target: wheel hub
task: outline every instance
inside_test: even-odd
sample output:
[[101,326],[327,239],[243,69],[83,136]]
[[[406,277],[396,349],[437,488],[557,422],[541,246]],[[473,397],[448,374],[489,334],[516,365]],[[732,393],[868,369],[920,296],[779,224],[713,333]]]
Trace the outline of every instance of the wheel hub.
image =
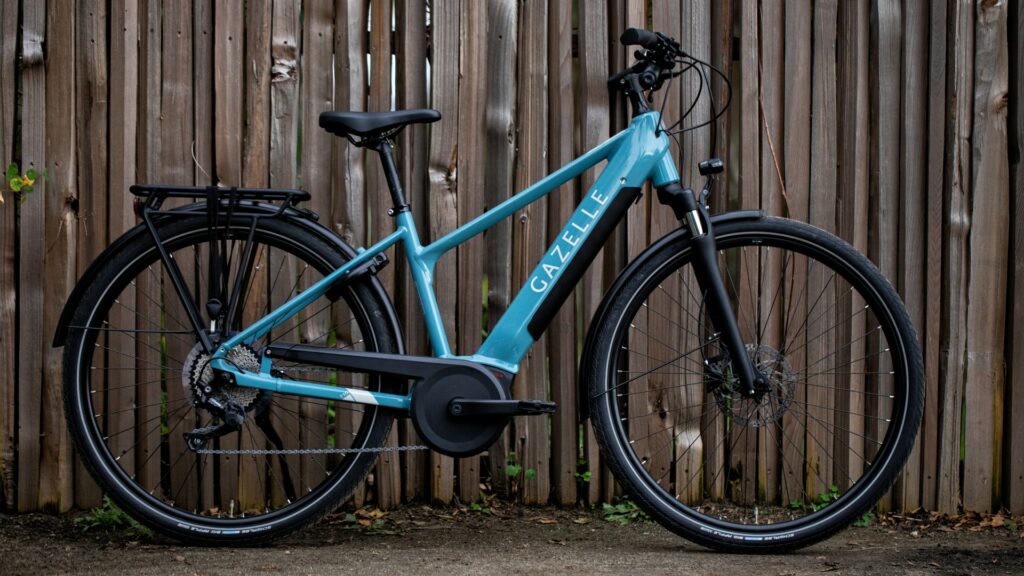
[[796,378],[791,366],[785,356],[770,346],[759,344],[746,344],[746,351],[755,368],[764,380],[765,388],[752,396],[743,393],[741,383],[731,369],[731,361],[726,357],[707,361],[710,374],[709,384],[721,410],[731,418],[733,422],[746,426],[763,427],[779,421],[788,410],[795,398]]

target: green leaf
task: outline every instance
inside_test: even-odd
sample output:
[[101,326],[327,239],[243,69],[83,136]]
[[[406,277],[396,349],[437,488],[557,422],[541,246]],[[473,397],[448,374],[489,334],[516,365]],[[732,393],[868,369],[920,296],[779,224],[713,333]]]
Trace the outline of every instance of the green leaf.
[[525,475],[524,476],[527,480],[531,480],[535,478],[536,478],[537,474],[536,470],[532,468],[530,468],[525,471]]
[[518,476],[522,471],[522,467],[514,464],[507,465],[505,470],[507,476],[514,477]]
[[9,181],[13,179],[18,178],[20,174],[20,171],[17,164],[12,163],[7,167],[6,174],[6,179]]
[[17,177],[9,180],[10,189],[14,192],[19,192],[22,188],[23,185],[21,180]]
[[23,197],[28,194],[29,194],[34,191],[34,189],[33,185],[25,185],[21,187],[21,192],[23,196]]
[[37,173],[35,169],[30,168],[25,174],[26,177],[31,180],[36,180],[37,178]]

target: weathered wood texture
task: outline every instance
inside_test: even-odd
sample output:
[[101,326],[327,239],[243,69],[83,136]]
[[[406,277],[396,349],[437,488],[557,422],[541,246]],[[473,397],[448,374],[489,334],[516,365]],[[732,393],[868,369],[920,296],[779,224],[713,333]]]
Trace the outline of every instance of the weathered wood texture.
[[[15,357],[16,335],[16,300],[17,296],[15,243],[17,234],[15,212],[0,204],[0,489],[3,493],[0,502],[5,509],[13,509],[15,505],[15,445],[16,368]],[[18,45],[18,3],[4,3],[0,8],[0,87],[0,167],[8,165],[14,157],[15,82],[17,55],[21,49]],[[12,200],[8,194],[5,201],[9,207]]]
[[[1021,147],[1024,142],[1024,115],[1021,110],[1021,97],[1024,78],[1022,74],[1021,35],[1024,30],[1024,11],[1020,7],[1020,3],[1011,3],[1007,27],[1009,42],[1009,99],[1008,150],[1011,160],[1011,193],[1010,197],[1012,222],[1011,261],[1011,290],[1008,294],[1007,322],[1014,327],[1024,325],[1024,166],[1021,155]],[[1024,357],[1024,337],[1019,332],[1008,331],[1009,344],[1007,350],[1011,359],[1006,380],[1007,399],[1005,405],[1006,442],[1003,455],[1006,465],[1003,485],[1009,492],[1003,499],[1011,510],[1024,509],[1024,420],[1013,416],[1024,412],[1024,368],[1015,364],[1012,359]]]
[[[459,1],[447,0],[433,4],[430,34],[434,57],[431,68],[431,107],[441,112],[446,120],[431,127],[428,166],[429,187],[426,192],[429,224],[429,239],[436,239],[455,229],[458,222],[458,141],[460,117],[459,102],[459,60],[460,22]],[[435,289],[447,340],[431,342],[432,352],[437,353],[451,347],[452,337],[456,335],[457,263],[454,259],[455,255],[449,253],[440,260],[436,269]],[[449,502],[455,493],[455,466],[452,458],[431,453],[430,500]]]
[[[709,130],[685,133],[676,154],[685,185],[700,186],[695,163],[714,153],[728,160],[712,209],[758,208],[835,231],[875,261],[903,294],[924,350],[927,396],[922,434],[886,508],[1024,512],[1024,371],[1022,357],[1024,262],[1022,210],[1020,35],[1024,12],[1013,2],[840,1],[672,0],[541,1],[403,0],[198,2],[52,1],[0,5],[0,163],[47,169],[50,176],[22,199],[5,189],[0,211],[0,508],[28,510],[95,506],[100,494],[83,468],[74,464],[60,411],[61,351],[48,346],[63,300],[92,258],[134,222],[125,192],[133,181],[305,187],[322,222],[357,247],[390,231],[389,200],[377,157],[317,129],[319,111],[434,107],[445,115],[440,123],[409,127],[396,140],[399,171],[423,239],[439,237],[602,142],[629,122],[625,101],[610,98],[604,81],[633,58],[616,40],[626,26],[652,27],[679,38],[688,52],[721,66],[734,81],[733,113],[720,121],[713,151]],[[484,455],[459,460],[413,452],[385,455],[352,502],[389,507],[417,499],[471,502],[492,491],[533,503],[596,503],[620,492],[601,462],[593,432],[578,416],[577,357],[594,311],[624,262],[675,226],[675,220],[646,192],[524,362],[514,385],[517,397],[556,399],[561,409],[555,418],[519,418]],[[787,416],[781,427],[741,436],[719,419],[677,415],[644,428],[652,466],[679,474],[728,461],[736,487],[706,477],[709,493],[788,499],[801,488],[811,497],[840,481],[878,432],[874,417],[885,410],[886,380],[845,379],[832,393],[810,385],[795,392],[814,408]],[[432,344],[470,355],[495,323],[580,198],[592,188],[598,170],[591,171],[440,260],[436,286],[448,341],[429,343],[410,278],[396,253],[379,277],[393,296],[410,353],[428,354]],[[184,499],[229,498],[247,507],[276,466],[223,458],[218,463],[221,486],[194,481]],[[765,296],[764,287],[791,275],[810,286],[823,281],[809,271],[766,257],[752,262],[764,282],[739,295],[743,303]],[[113,426],[118,405],[147,404],[147,390],[132,384],[129,371],[99,384]],[[683,308],[678,317],[643,320],[649,335],[638,351],[682,343],[671,327],[697,311]],[[664,114],[671,122],[688,108],[701,83],[687,76],[674,80]],[[870,347],[853,325],[823,344],[846,346],[835,363],[855,363]],[[653,379],[631,405],[644,411],[677,383]],[[159,311],[140,296],[157,287],[143,284],[121,298],[144,316]],[[290,399],[281,404],[311,422],[323,418],[323,407]],[[388,442],[419,444],[411,424],[400,422]],[[677,460],[656,449],[670,441],[695,449]],[[835,292],[828,305],[853,312],[859,304]],[[814,439],[841,428],[850,434],[825,447]],[[154,478],[160,471],[145,459],[136,462],[141,478]],[[686,278],[665,286],[669,294],[686,294]],[[705,99],[690,111],[698,120],[711,112]],[[712,77],[711,89],[722,102],[726,84]],[[358,414],[335,420],[338,429],[358,423]],[[814,465],[787,476],[805,454]],[[786,328],[772,325],[769,340]]]

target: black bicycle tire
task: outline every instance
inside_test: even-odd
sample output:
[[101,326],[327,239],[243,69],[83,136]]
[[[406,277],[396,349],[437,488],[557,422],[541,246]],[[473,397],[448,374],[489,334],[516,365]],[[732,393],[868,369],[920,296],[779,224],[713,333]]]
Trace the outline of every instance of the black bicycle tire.
[[[356,455],[350,461],[348,472],[325,480],[314,498],[303,497],[269,514],[227,521],[178,512],[169,506],[147,501],[111,458],[110,454],[94,436],[99,432],[90,422],[83,397],[88,395],[80,374],[82,350],[88,330],[70,329],[64,352],[64,409],[74,446],[85,467],[103,490],[114,502],[142,524],[160,533],[191,544],[206,545],[255,545],[298,530],[315,522],[334,510],[346,500],[372,469],[377,455],[369,452]],[[158,257],[155,245],[147,234],[111,256],[99,270],[92,284],[83,294],[72,317],[71,326],[87,326],[103,302],[103,296],[111,289],[117,294],[117,281],[122,278],[130,280],[145,263]],[[292,247],[320,259],[320,264],[333,270],[348,259],[337,247],[285,218],[260,218],[257,227],[257,241],[273,236],[278,242],[289,241]],[[385,305],[366,280],[348,284],[345,296],[360,306],[365,326],[372,333],[364,336],[368,348],[383,352],[398,352],[400,339],[384,311]],[[182,239],[203,238],[207,233],[207,219],[201,215],[171,217],[158,224],[159,235],[172,249],[178,244],[189,245]],[[393,413],[378,408],[361,444],[365,447],[375,448],[384,445],[393,421]],[[223,226],[245,233],[252,221],[249,216],[237,215]],[[386,381],[381,385],[394,387],[394,382]]]
[[895,481],[912,448],[921,419],[924,397],[922,360],[914,329],[903,304],[892,285],[869,260],[844,241],[816,227],[787,219],[764,217],[758,220],[723,222],[715,227],[716,237],[727,241],[744,235],[761,238],[774,234],[795,238],[809,249],[818,249],[845,264],[846,272],[858,274],[884,305],[887,318],[885,331],[896,331],[889,343],[900,342],[899,355],[906,371],[905,392],[897,406],[900,416],[897,433],[886,447],[888,460],[879,468],[872,468],[873,479],[840,508],[794,529],[791,525],[776,532],[735,528],[730,533],[701,519],[702,515],[674,500],[670,502],[645,480],[630,450],[624,447],[608,398],[615,396],[606,393],[612,364],[613,350],[623,327],[631,316],[629,307],[641,291],[658,277],[658,270],[677,262],[685,262],[689,249],[689,234],[682,228],[643,253],[625,269],[608,292],[594,323],[594,336],[581,375],[589,379],[590,413],[603,457],[626,494],[654,519],[668,529],[698,544],[721,551],[755,553],[779,553],[807,546],[826,539],[849,525],[873,507]]

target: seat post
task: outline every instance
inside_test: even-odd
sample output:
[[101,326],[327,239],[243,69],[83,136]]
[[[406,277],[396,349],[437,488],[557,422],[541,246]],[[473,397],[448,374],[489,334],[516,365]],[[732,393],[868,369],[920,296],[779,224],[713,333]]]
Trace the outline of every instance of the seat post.
[[388,214],[393,216],[401,212],[408,211],[410,208],[405,198],[394,160],[392,146],[389,140],[384,138],[371,148],[379,153],[383,170],[392,198],[394,207]]

